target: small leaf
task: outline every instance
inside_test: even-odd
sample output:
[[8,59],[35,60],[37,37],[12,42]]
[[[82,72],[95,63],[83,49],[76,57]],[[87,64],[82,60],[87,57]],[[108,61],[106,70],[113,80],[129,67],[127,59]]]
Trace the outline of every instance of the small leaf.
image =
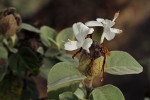
[[77,58],[74,58],[73,60],[72,55],[66,54],[62,54],[56,57],[56,58],[61,61],[65,62],[70,63],[77,66],[79,65],[79,62]]
[[11,38],[12,46],[14,46],[17,40],[17,35],[15,33],[14,35],[9,38]]
[[43,47],[39,46],[41,47],[38,47],[36,51],[40,54],[43,55],[44,55],[44,51]]
[[16,43],[17,39],[17,35],[15,33],[14,35],[9,37],[10,38],[5,38],[3,39],[3,43],[9,48],[7,49],[12,49]]
[[0,33],[0,43],[3,41],[4,37],[2,33]]
[[53,29],[47,26],[42,26],[40,29],[40,37],[43,44],[48,47],[51,47],[52,45],[57,46],[58,46],[58,45],[55,40],[56,38],[57,32]]
[[67,29],[62,29],[64,30],[60,31],[56,38],[57,43],[59,44],[60,48],[64,49],[64,44],[69,40],[67,39],[74,40],[75,36],[74,37],[73,29],[71,28],[65,28]]
[[2,81],[0,83],[0,100],[20,100],[20,97],[23,85],[22,82],[23,81],[19,79],[11,74],[7,74],[9,75],[6,75]]
[[8,53],[6,49],[1,45],[0,46],[0,82],[2,80],[6,73],[7,69],[7,65]]
[[64,62],[59,62],[61,63],[58,63],[55,65],[53,67],[50,71],[48,75],[48,92],[50,93],[48,93],[50,97],[52,96],[53,98],[55,94],[55,97],[59,97],[57,95],[61,93],[67,91],[71,91],[75,89],[71,88],[72,85],[75,88],[81,80],[85,79],[86,77],[81,74],[74,66],[74,65]]
[[0,59],[0,81],[2,81],[7,71],[7,66],[8,68],[7,62],[7,61],[8,60]]
[[35,54],[28,48],[21,48],[16,54],[12,54],[9,58],[9,67],[15,75],[19,76],[20,77],[24,77],[24,75],[27,68],[29,70],[33,73],[31,74],[37,75],[39,72],[39,67],[40,65],[39,60]]
[[47,57],[56,57],[59,53],[60,55],[60,50],[59,50],[55,48],[48,48],[44,55]]
[[86,94],[84,90],[80,88],[78,88],[74,93],[79,99],[84,100],[86,98]]
[[23,23],[21,25],[21,29],[24,29],[32,32],[39,33],[40,33],[40,30],[29,24]]
[[43,64],[40,68],[40,75],[47,79],[48,78],[48,74],[53,65],[56,65],[54,64],[58,63],[58,61],[54,59],[48,58],[44,58],[43,60]]
[[130,55],[128,53],[121,51],[111,51],[110,55],[111,53],[111,55],[107,57],[107,66],[105,71],[108,73],[118,75],[133,74],[137,74],[142,72],[143,70],[142,66]]
[[90,97],[91,100],[125,100],[125,99],[122,93],[119,89],[119,88],[116,87],[112,85],[105,85],[101,87],[99,87],[94,89],[91,94]]
[[24,77],[25,71],[26,67],[25,69],[26,65],[25,63],[19,54],[17,52],[16,54],[12,54],[9,58],[9,62],[8,60],[9,64],[9,67],[15,76],[16,75],[20,77]]
[[1,45],[0,46],[0,58],[3,59],[7,59],[8,57],[8,53],[6,49]]
[[59,95],[59,100],[77,100],[79,99],[75,96],[77,95],[75,95],[71,92],[65,92]]

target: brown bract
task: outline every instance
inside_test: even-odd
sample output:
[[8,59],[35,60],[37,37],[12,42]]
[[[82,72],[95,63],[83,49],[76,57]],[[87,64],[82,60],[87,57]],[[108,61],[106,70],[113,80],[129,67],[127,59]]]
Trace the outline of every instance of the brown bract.
[[15,33],[16,35],[16,33],[19,29],[19,27],[21,23],[21,18],[19,14],[15,12],[17,11],[13,8],[8,8],[3,10],[0,12],[0,33],[5,35],[7,37],[13,36]]

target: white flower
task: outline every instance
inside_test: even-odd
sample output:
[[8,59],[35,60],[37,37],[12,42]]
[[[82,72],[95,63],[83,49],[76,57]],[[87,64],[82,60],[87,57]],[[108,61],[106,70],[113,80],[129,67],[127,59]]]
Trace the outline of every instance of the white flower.
[[66,50],[70,51],[75,50],[82,47],[82,48],[88,52],[89,53],[90,52],[89,49],[91,45],[93,42],[91,38],[87,38],[85,37],[89,34],[92,34],[94,30],[93,28],[90,28],[83,24],[84,23],[79,22],[74,24],[73,25],[73,31],[77,41],[72,41],[70,40],[64,44],[65,50]]
[[110,28],[115,24],[115,21],[119,15],[119,11],[118,13],[116,13],[113,20],[112,21],[107,19],[97,18],[96,20],[98,21],[90,21],[85,23],[85,25],[90,26],[100,26],[104,27],[104,29],[101,39],[101,43],[103,43],[105,37],[107,40],[111,40],[116,36],[114,35],[118,34],[122,32],[122,30],[114,28]]

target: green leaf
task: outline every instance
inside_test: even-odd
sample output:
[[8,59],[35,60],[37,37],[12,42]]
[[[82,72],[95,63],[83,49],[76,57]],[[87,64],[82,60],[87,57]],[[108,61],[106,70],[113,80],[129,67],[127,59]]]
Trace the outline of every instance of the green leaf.
[[0,46],[0,59],[7,59],[8,57],[8,53],[6,49],[1,45]]
[[111,55],[107,57],[107,63],[106,72],[110,74],[120,75],[131,74],[137,74],[142,72],[143,70],[142,66],[130,55],[128,53],[121,51],[111,51],[110,55],[111,53]]
[[55,57],[60,54],[60,50],[59,50],[55,48],[48,48],[44,55],[47,57]]
[[43,60],[43,64],[40,68],[40,75],[45,78],[47,79],[48,78],[48,74],[53,65],[55,65],[58,61],[55,59],[48,58],[44,58]]
[[9,58],[9,67],[15,75],[19,76],[20,77],[24,77],[25,72],[27,69],[31,71],[33,73],[31,74],[37,75],[39,73],[39,69],[40,65],[39,60],[35,54],[28,48],[21,48],[16,54],[12,54]]
[[9,61],[9,67],[13,73],[13,74],[18,76],[19,77],[24,77],[26,66],[26,65],[21,56],[17,53],[16,54],[12,54],[9,58],[8,63]]
[[53,29],[47,26],[42,26],[40,29],[40,37],[43,44],[48,47],[52,47],[53,45],[57,47],[58,47],[58,45],[55,40],[56,38],[57,32]]
[[8,38],[4,38],[3,41],[4,44],[10,49],[14,47],[16,43],[17,39],[17,35],[15,33],[14,35]]
[[7,71],[7,70],[8,65],[7,67],[7,61],[8,60],[0,59],[0,83],[2,81]]
[[78,88],[74,93],[79,99],[84,100],[86,98],[86,94],[88,93],[84,92],[86,91],[80,88]]
[[14,35],[10,37],[12,46],[13,48],[15,44],[17,40],[17,38],[18,38],[16,34],[14,34]]
[[6,49],[1,45],[0,46],[0,82],[2,80],[6,73],[7,69],[7,65],[8,53]]
[[28,78],[30,79],[25,79],[24,81],[24,85],[25,85],[22,92],[20,100],[38,100],[39,98],[39,94],[38,90],[36,86],[36,84],[32,78]]
[[41,47],[38,47],[36,51],[40,54],[43,55],[44,55],[44,48],[40,46]]
[[105,85],[101,87],[99,87],[94,89],[91,94],[90,97],[91,100],[125,100],[125,99],[122,93],[119,89],[119,88],[116,87],[112,85]]
[[62,54],[56,57],[56,58],[61,61],[73,64],[74,65],[76,65],[76,68],[79,64],[79,62],[77,58],[75,57],[73,60],[72,55],[66,54]]
[[40,33],[40,30],[31,25],[26,23],[22,23],[21,25],[21,29],[27,30],[32,32],[39,33]]
[[76,66],[65,62],[61,62],[56,64],[55,64],[51,70],[50,71],[48,77],[48,91],[52,90],[54,87],[54,90],[56,86],[57,88],[57,85],[66,85],[66,83],[69,83],[75,81],[79,81],[85,78],[85,76],[84,76],[73,66]]
[[65,92],[59,95],[59,100],[77,100],[79,99],[75,96],[77,95],[75,95],[71,92]]
[[56,42],[59,44],[60,48],[64,49],[64,44],[69,40],[67,39],[74,40],[75,36],[74,37],[73,29],[71,28],[67,28],[65,29],[64,29],[60,32],[59,33],[56,38]]
[[0,44],[2,42],[5,36],[3,35],[5,34],[0,33]]
[[23,81],[19,79],[11,74],[7,74],[9,75],[6,75],[2,81],[0,83],[0,100],[19,100],[20,98],[21,93],[23,85],[22,82]]
[[60,63],[55,64],[51,70],[50,71],[48,75],[48,91],[49,97],[54,97],[55,94],[55,97],[58,97],[59,94],[66,91],[72,91],[76,89],[72,89],[76,87],[77,87],[78,83],[82,80],[86,78],[86,77],[81,74],[74,66],[74,65],[64,62],[60,62]]

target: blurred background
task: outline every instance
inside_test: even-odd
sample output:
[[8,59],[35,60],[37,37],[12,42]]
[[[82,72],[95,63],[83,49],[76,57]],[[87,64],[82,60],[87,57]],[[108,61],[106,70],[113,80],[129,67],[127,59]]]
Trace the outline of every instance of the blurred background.
[[[108,84],[109,83],[114,85],[120,88],[124,95],[127,100],[144,100],[144,97],[150,97],[150,0],[0,0],[0,9],[8,7],[15,7],[21,15],[22,19],[24,23],[28,23],[36,27],[39,27],[43,25],[47,25],[59,31],[67,27],[71,27],[73,23],[79,22],[80,21],[84,23],[91,20],[95,20],[96,18],[100,18],[113,19],[114,15],[117,11],[120,11],[120,17],[116,20],[116,24],[114,27],[124,30],[121,34],[116,36],[115,39],[110,42],[105,41],[105,45],[111,50],[120,50],[129,52],[134,58],[140,62],[144,69],[143,73],[136,75],[132,75],[116,76],[107,74],[105,79],[104,84]],[[41,93],[41,98],[46,96],[46,86],[45,81],[41,80],[37,80],[38,86]],[[99,29],[95,29],[98,30],[93,34],[99,35]]]

